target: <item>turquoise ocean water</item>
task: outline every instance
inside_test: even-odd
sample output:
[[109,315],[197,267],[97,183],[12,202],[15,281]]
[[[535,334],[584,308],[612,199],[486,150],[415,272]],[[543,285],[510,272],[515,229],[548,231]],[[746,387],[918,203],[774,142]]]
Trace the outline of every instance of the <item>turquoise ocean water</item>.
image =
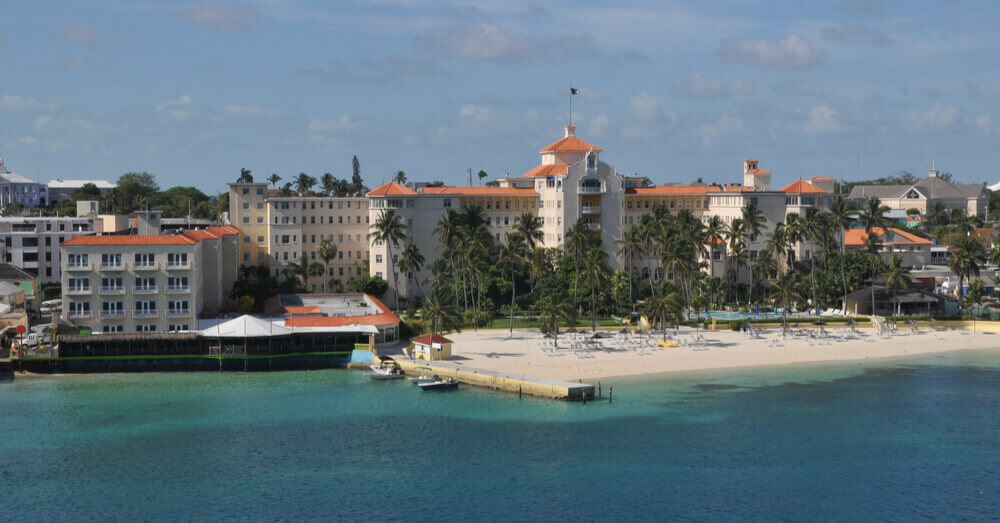
[[66,519],[240,519],[603,520],[684,518],[702,520],[907,520],[926,517],[992,519],[1000,517],[1000,361],[996,353],[968,352],[863,366],[851,364],[686,374],[640,382],[615,381],[614,402],[563,403],[469,388],[451,393],[427,393],[407,383],[371,382],[360,373],[341,370],[269,373],[120,374],[16,379],[0,385],[0,519],[11,521]]

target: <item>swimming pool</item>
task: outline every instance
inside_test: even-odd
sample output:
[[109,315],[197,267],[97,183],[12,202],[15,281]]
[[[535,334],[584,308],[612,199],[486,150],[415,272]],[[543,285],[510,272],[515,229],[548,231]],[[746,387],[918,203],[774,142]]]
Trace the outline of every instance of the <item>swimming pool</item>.
[[757,314],[727,311],[709,311],[707,312],[702,312],[700,315],[719,320],[752,319],[770,319],[778,317],[773,313],[761,313]]

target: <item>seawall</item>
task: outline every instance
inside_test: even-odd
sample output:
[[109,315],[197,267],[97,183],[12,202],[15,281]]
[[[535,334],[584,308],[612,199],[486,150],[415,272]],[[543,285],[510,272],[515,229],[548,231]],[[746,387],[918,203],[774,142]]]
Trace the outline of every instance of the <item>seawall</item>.
[[595,386],[590,384],[567,382],[536,377],[505,373],[467,367],[449,361],[394,360],[407,375],[424,375],[433,374],[445,378],[452,378],[464,384],[545,398],[578,401],[593,399],[595,394]]

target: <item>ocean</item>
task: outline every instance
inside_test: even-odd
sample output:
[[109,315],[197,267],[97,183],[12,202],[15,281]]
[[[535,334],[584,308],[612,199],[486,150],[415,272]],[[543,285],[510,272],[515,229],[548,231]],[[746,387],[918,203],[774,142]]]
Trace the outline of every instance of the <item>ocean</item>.
[[614,385],[614,402],[564,403],[466,387],[454,392],[423,392],[407,382],[376,382],[357,372],[341,370],[261,373],[154,373],[17,378],[0,384],[0,519],[22,521],[61,519],[256,520],[618,520],[679,518],[701,520],[910,520],[915,518],[998,519],[1000,513],[1000,355],[995,352],[964,352],[911,360],[692,373],[643,380],[602,383],[603,391]]

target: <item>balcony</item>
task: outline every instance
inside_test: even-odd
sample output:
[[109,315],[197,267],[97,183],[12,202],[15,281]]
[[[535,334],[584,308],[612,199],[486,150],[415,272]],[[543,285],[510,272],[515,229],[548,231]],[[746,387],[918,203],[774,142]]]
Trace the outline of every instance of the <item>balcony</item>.
[[78,263],[76,264],[69,264],[65,267],[67,271],[87,271],[91,270],[91,263]]
[[600,206],[586,205],[582,207],[582,213],[585,214],[600,214]]
[[125,310],[102,310],[100,314],[101,318],[125,318]]
[[133,310],[132,318],[152,318],[157,316],[157,310]]
[[91,287],[81,287],[79,288],[70,288],[64,293],[67,295],[89,295],[93,292]]
[[184,270],[192,268],[190,262],[176,263],[178,262],[172,263],[168,262],[166,265],[166,270]]
[[168,309],[166,313],[166,317],[187,317],[191,316],[191,309]]
[[133,263],[132,267],[133,271],[147,271],[156,270],[158,266],[154,261],[150,263]]
[[587,223],[587,227],[589,230],[596,231],[600,231],[601,227],[599,223]]
[[106,264],[102,262],[100,265],[100,270],[105,271],[113,271],[124,270],[124,264],[120,263],[108,263]]
[[165,289],[167,294],[183,294],[190,293],[190,286],[169,286]]
[[117,287],[100,287],[98,293],[104,295],[108,295],[125,294],[125,288],[121,286]]
[[601,194],[605,193],[605,189],[602,184],[602,186],[578,186],[578,194]]
[[156,294],[158,291],[158,286],[132,286],[132,294]]
[[93,313],[89,310],[71,310],[68,314],[68,318],[72,319],[91,318]]

